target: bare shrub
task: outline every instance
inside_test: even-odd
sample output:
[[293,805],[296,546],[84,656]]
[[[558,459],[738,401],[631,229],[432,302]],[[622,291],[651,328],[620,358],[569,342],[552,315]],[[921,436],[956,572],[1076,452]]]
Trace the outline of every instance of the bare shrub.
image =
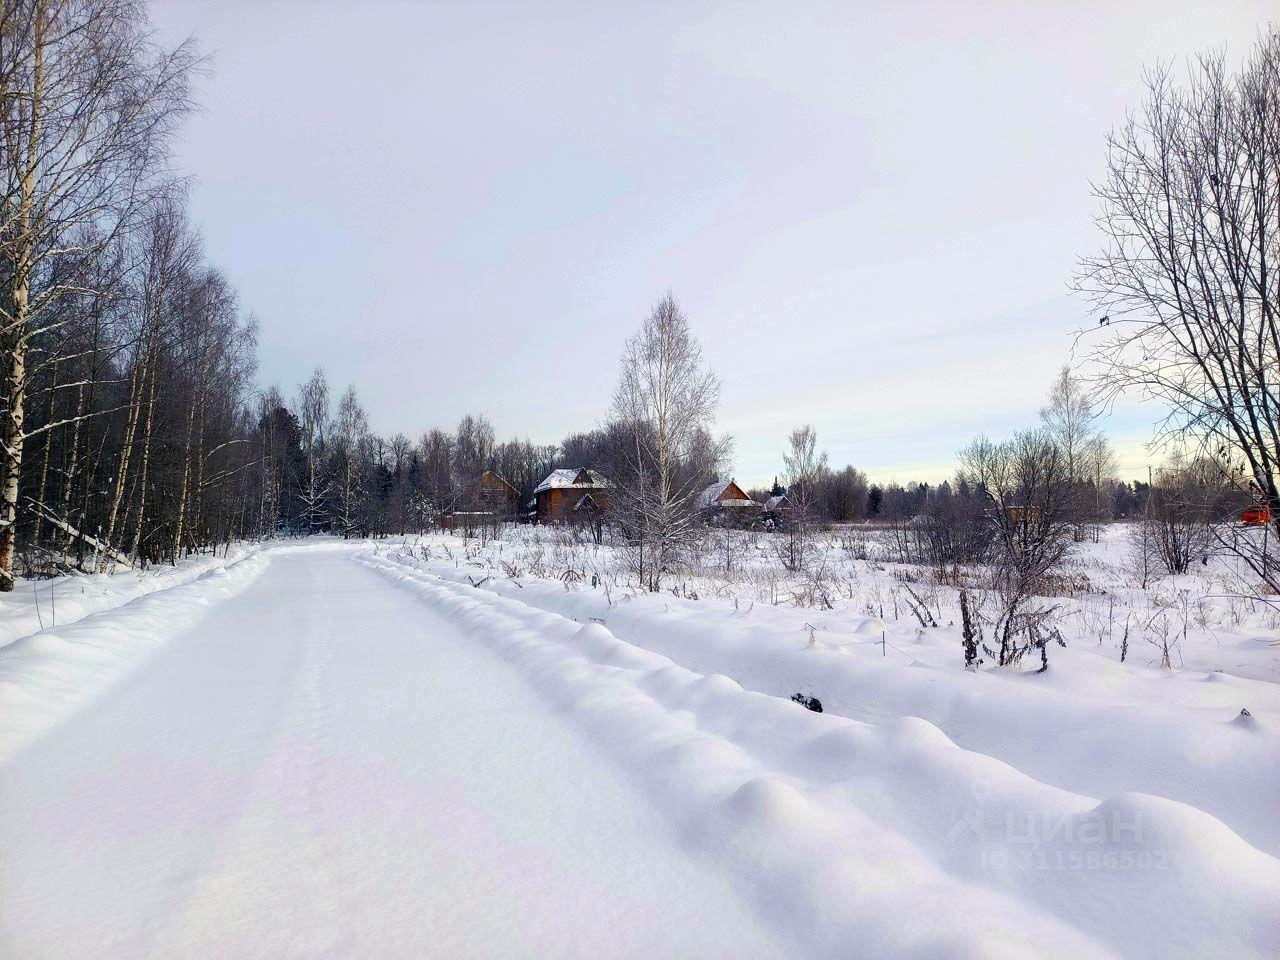
[[1141,518],[1129,526],[1126,551],[1134,579],[1139,587],[1145,590],[1162,569],[1159,557],[1154,525],[1146,522]]
[[941,582],[959,584],[961,566],[982,563],[987,557],[993,538],[993,530],[982,498],[960,479],[954,489],[950,483],[944,483],[925,505],[924,511],[909,520],[892,524],[889,530],[890,557],[896,562],[914,564],[931,568]]
[[1157,558],[1169,574],[1186,574],[1195,560],[1206,562],[1214,547],[1215,537],[1212,525],[1217,502],[1221,499],[1222,487],[1215,477],[1216,469],[1203,462],[1184,464],[1175,461],[1174,466],[1161,470],[1148,498],[1147,508],[1140,522]]
[[967,591],[961,590],[959,596],[959,602],[962,618],[962,637],[965,666],[966,670],[975,671],[982,662],[977,653],[982,642],[982,630],[981,621],[976,610],[971,610],[970,598]]
[[1029,650],[1039,650],[1042,670],[1047,669],[1047,645],[1051,641],[1066,645],[1060,633],[1051,625],[1056,606],[1042,601],[1047,585],[1068,552],[1072,538],[1071,484],[1067,462],[1060,448],[1046,431],[1031,429],[999,445],[981,437],[961,452],[962,477],[976,489],[981,490],[989,503],[988,516],[993,533],[989,559],[992,592],[999,601],[994,626],[998,649],[983,648],[1002,666],[1016,665]]

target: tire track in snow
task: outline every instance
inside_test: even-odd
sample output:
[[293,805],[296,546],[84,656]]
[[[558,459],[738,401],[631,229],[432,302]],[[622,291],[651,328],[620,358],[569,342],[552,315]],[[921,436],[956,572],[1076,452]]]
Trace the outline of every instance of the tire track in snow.
[[282,708],[264,758],[240,800],[238,816],[224,831],[220,842],[185,902],[165,924],[167,931],[157,944],[157,955],[182,955],[186,942],[217,942],[217,931],[229,915],[252,915],[262,905],[237,903],[246,900],[278,904],[278,913],[295,917],[289,928],[278,931],[279,940],[262,942],[254,956],[303,958],[344,955],[352,934],[344,922],[344,906],[337,899],[345,888],[324,799],[331,793],[333,731],[335,722],[331,676],[335,640],[326,610],[298,610],[301,621],[292,634],[299,652],[288,704]]

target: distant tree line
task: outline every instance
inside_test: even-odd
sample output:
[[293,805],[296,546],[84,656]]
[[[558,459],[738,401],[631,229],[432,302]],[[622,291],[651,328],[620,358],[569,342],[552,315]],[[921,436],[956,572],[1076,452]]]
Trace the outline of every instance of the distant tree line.
[[[946,479],[936,483],[920,482],[873,484],[867,489],[866,518],[893,522],[899,522],[928,512],[940,503],[944,504],[956,498],[963,500],[973,496],[972,492],[956,479]],[[1140,516],[1145,506],[1150,488],[1149,482],[1139,480],[1127,481],[1115,479],[1103,483],[1097,492],[1105,508],[1098,519],[1122,519]]]
[[[432,428],[413,441],[401,433],[385,438],[371,431],[354,387],[347,388],[335,407],[324,372],[318,369],[289,402],[277,386],[264,391],[257,402],[255,441],[261,453],[254,472],[256,535],[331,533],[346,536],[380,536],[433,529],[449,514],[493,513],[498,521],[510,520],[531,499],[535,486],[554,469],[567,463],[561,445],[539,445],[519,438],[497,443],[493,426],[483,415],[464,415],[454,431]],[[514,488],[516,497],[497,501],[480,486],[480,477],[491,470]],[[565,448],[580,441],[567,438]]]

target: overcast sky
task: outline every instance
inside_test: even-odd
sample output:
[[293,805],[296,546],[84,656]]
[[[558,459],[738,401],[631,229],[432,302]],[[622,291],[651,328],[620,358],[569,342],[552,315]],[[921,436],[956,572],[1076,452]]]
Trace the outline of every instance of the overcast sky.
[[[337,391],[354,382],[377,432],[410,434],[483,411],[499,434],[550,442],[599,422],[608,408],[623,343],[666,289],[676,293],[724,386],[719,426],[736,437],[736,476],[752,483],[773,477],[790,427],[811,421],[836,466],[850,461],[878,479],[941,479],[959,447],[981,430],[997,437],[1032,421],[1088,310],[1066,291],[1077,258],[1098,245],[1088,181],[1101,173],[1104,133],[1140,100],[1142,65],[1222,44],[1242,57],[1275,2],[977,3],[423,3],[236,0],[160,0],[152,12],[162,38],[195,36],[213,66],[198,88],[203,110],[186,124],[177,163],[196,178],[192,206],[212,260],[227,273],[260,321],[261,380],[291,392],[319,364]],[[1134,404],[1109,423],[1127,473],[1144,473],[1152,411]]]

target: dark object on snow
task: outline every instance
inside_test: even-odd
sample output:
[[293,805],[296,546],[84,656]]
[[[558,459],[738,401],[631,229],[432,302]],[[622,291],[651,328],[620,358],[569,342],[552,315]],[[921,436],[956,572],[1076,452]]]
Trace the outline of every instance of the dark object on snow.
[[970,604],[966,589],[961,589],[959,596],[959,600],[962,617],[962,632],[965,669],[975,673],[983,661],[978,655],[978,649],[983,640],[981,622],[970,608]]
[[1257,729],[1257,722],[1250,712],[1247,708],[1242,708],[1239,714],[1231,721],[1232,725],[1251,730]]
[[815,697],[811,697],[807,696],[802,693],[796,693],[791,697],[792,701],[799,703],[807,709],[814,712],[821,713],[824,711],[820,700]]

